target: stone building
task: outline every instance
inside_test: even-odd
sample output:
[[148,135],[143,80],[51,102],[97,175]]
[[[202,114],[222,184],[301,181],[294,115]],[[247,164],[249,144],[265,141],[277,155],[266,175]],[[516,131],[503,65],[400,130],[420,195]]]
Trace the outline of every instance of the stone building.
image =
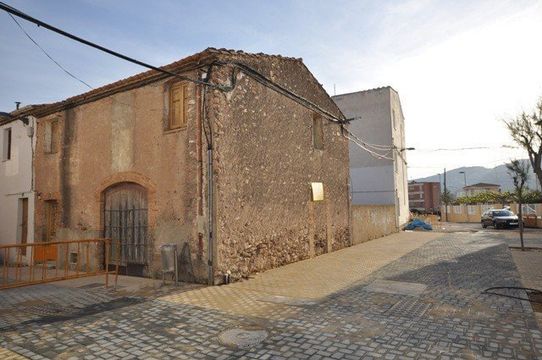
[[[36,234],[42,241],[108,237],[122,241],[122,270],[129,274],[152,276],[158,271],[160,261],[159,246],[171,242],[178,247],[181,280],[220,283],[228,273],[233,279],[349,246],[348,143],[342,133],[342,123],[331,120],[344,116],[300,59],[211,48],[162,68],[180,75],[175,77],[152,70],[122,80],[60,102],[40,107],[31,113],[37,117],[36,171]],[[324,197],[319,201],[313,201],[313,197]]]
[[404,117],[398,92],[388,86],[379,88],[344,94],[333,96],[333,99],[347,118],[354,119],[350,124],[350,129],[353,133],[358,134],[366,141],[388,149],[377,151],[386,154],[386,158],[377,158],[353,143],[350,143],[350,168],[352,205],[381,205],[394,206],[398,228],[408,221],[409,215],[406,154]]

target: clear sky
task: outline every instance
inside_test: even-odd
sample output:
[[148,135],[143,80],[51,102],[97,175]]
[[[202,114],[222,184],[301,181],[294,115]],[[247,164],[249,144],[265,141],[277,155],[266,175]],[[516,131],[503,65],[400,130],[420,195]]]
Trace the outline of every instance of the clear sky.
[[[500,147],[512,144],[502,122],[523,110],[531,110],[542,92],[542,1],[532,0],[445,1],[423,0],[397,1],[178,1],[83,0],[75,1],[3,0],[9,4],[56,26],[149,63],[163,65],[212,46],[301,57],[330,94],[349,92],[389,85],[399,91],[406,120],[406,144],[417,149],[408,153],[409,179],[434,174],[444,168],[477,165],[492,167],[515,157],[527,157],[522,151]],[[24,35],[7,14],[1,12],[0,21],[0,111],[12,111],[16,100],[24,104],[52,102],[86,91],[86,87],[62,72]],[[28,32],[61,64],[94,88],[145,70],[78,44],[19,19]],[[483,146],[491,149],[464,151],[431,151],[438,148],[453,148]]]

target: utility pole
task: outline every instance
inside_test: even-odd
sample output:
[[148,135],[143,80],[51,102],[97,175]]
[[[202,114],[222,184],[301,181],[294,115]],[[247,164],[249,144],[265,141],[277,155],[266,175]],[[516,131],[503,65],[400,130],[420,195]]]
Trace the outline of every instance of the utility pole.
[[448,202],[449,202],[447,190],[447,185],[446,172],[446,168],[444,168],[443,179],[444,177],[444,195],[446,196],[445,200],[445,221],[448,222]]
[[464,178],[464,184],[465,188],[467,186],[466,173],[465,171],[460,171],[459,174],[463,174]]

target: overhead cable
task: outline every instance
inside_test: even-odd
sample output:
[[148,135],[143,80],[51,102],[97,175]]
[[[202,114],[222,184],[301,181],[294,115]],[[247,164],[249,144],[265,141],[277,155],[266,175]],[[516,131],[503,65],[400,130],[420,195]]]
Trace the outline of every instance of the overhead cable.
[[36,42],[22,26],[15,18],[11,13],[8,13],[8,14],[20,29],[31,41],[33,43],[54,63],[69,76],[78,81],[86,86],[90,89],[94,88],[91,86],[86,82],[79,78],[69,71],[64,67],[50,55],[49,55],[45,49]]
[[[226,62],[236,67],[244,73],[259,83],[293,100],[299,104],[322,115],[328,120],[339,124],[352,137],[344,136],[352,141],[358,146],[369,153],[376,158],[394,160],[385,154],[381,154],[376,151],[392,150],[393,147],[368,143],[362,140],[343,126],[348,120],[339,117],[326,110],[307,99],[295,93],[270,79],[263,74],[245,64],[237,62]],[[224,91],[231,91],[235,85],[233,84],[227,87],[217,84],[213,84],[209,82],[190,78],[149,64],[112,50],[72,34],[46,23],[31,16],[0,1],[0,8],[12,15],[14,15],[66,37],[124,60],[176,78]],[[70,73],[51,57],[27,34],[32,41],[44,51],[48,57],[71,76],[81,81]]]
[[210,84],[200,80],[194,79],[171,72],[162,68],[157,67],[122,54],[94,43],[60,29],[35,18],[30,16],[25,13],[2,2],[0,2],[0,9],[33,23],[64,36],[81,43],[107,53],[114,56],[138,65],[187,81],[199,84],[201,84],[213,87],[217,87],[217,85]]

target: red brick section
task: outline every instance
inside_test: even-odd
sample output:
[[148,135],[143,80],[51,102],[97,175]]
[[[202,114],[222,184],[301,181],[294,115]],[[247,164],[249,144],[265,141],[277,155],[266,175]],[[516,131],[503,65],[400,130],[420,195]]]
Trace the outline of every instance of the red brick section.
[[[104,196],[104,191],[108,188],[116,184],[126,182],[135,183],[144,187],[147,191],[147,195],[149,210],[149,225],[153,227],[156,223],[156,220],[158,209],[156,197],[156,184],[149,178],[142,174],[130,171],[125,172],[121,172],[113,174],[102,181],[102,182],[95,191],[95,199],[100,205],[100,210],[103,210]],[[100,225],[100,230],[103,230],[103,222]],[[100,216],[100,213],[95,215]]]

